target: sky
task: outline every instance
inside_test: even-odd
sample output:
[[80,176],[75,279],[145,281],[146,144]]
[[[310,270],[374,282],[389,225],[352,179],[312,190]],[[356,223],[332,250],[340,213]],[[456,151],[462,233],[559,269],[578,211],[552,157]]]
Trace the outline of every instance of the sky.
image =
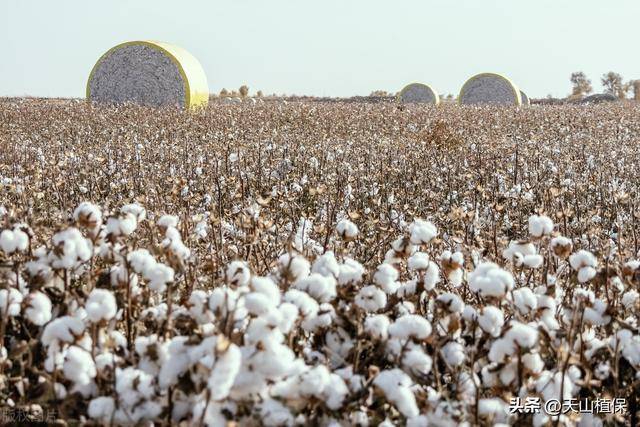
[[570,91],[569,75],[574,71],[585,71],[599,91],[601,75],[613,69],[627,79],[640,79],[640,0],[437,0],[325,0],[313,2],[306,0],[135,0],[90,1],[86,0],[0,0],[0,96],[83,97],[87,78],[94,63],[109,48],[124,41],[151,39],[177,44],[191,52],[203,65],[212,94],[247,84],[252,92],[325,96],[367,95],[375,90],[397,91],[410,82],[428,83],[441,94],[456,94],[468,77],[481,72],[496,72],[509,76],[529,97],[566,96]]

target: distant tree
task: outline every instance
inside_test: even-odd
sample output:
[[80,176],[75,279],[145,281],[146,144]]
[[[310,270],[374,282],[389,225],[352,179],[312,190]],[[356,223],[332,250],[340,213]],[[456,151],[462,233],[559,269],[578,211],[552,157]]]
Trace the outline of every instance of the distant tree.
[[582,97],[592,92],[592,88],[591,81],[583,72],[575,72],[571,74],[570,80],[573,86],[572,91],[572,97]]
[[220,91],[220,97],[225,97],[229,95],[228,89],[224,88]]
[[633,83],[634,100],[640,102],[640,80],[634,80]]
[[370,96],[375,97],[385,97],[389,95],[387,91],[383,90],[376,90],[372,92],[371,92]]
[[630,82],[626,83],[623,81],[623,77],[618,73],[611,71],[601,77],[601,83],[605,89],[605,93],[611,94],[621,99],[625,99],[628,92],[631,87]]
[[264,96],[262,91],[260,90],[258,90],[256,94],[256,96],[260,98]]
[[246,85],[242,85],[239,89],[240,96],[244,98],[248,96],[249,92],[249,87]]
[[233,97],[238,97],[239,95],[237,91],[235,90],[231,90],[233,91],[229,94]]

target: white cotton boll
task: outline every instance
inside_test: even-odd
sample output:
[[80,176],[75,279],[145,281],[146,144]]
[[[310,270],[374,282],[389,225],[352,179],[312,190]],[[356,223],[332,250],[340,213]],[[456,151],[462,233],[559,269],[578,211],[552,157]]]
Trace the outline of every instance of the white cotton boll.
[[157,263],[156,265],[151,268],[145,273],[144,277],[149,283],[149,288],[153,291],[157,293],[162,293],[166,290],[167,284],[173,282],[175,273],[172,268],[161,263]]
[[13,288],[7,289],[0,289],[0,315],[4,315],[5,313],[10,316],[19,316],[21,308],[21,304],[23,300],[23,296],[17,289]]
[[416,417],[419,413],[414,394],[410,388],[413,384],[409,376],[399,369],[395,368],[390,370],[385,370],[379,373],[374,380],[373,384],[380,388],[383,392],[388,400],[395,405],[398,410],[406,417]]
[[453,293],[444,293],[440,295],[435,299],[449,312],[452,313],[462,313],[465,307],[465,305],[461,298],[457,295]]
[[382,309],[386,306],[387,302],[387,297],[385,293],[380,289],[373,285],[372,285],[361,288],[355,298],[355,302],[359,307],[368,312],[375,312]]
[[91,257],[93,253],[93,249],[90,241],[83,236],[78,229],[71,227],[55,234],[52,238],[52,242],[56,249],[50,253],[51,261],[51,266],[55,269],[70,269],[75,268],[82,263],[88,261]]
[[477,319],[478,323],[482,330],[495,337],[499,336],[502,330],[504,323],[504,315],[502,311],[498,308],[494,306],[487,306],[480,309],[480,313]]
[[85,329],[85,324],[78,318],[70,316],[65,316],[55,319],[45,326],[41,339],[42,343],[47,347],[59,341],[70,343],[74,342],[79,337],[82,335]]
[[430,356],[424,353],[424,351],[419,347],[415,347],[408,351],[404,352],[404,355],[402,359],[402,365],[414,371],[423,375],[428,374],[431,370],[432,364],[432,360]]
[[286,334],[290,332],[293,328],[298,318],[299,311],[296,305],[287,302],[283,302],[278,308],[278,309],[282,316],[282,320],[279,325],[281,332]]
[[608,307],[607,303],[600,299],[596,299],[593,303],[592,307],[585,307],[583,315],[583,320],[588,324],[596,326],[601,326],[607,324],[611,321],[611,316],[605,314]]
[[121,207],[120,212],[126,214],[130,214],[134,216],[137,222],[145,220],[147,215],[146,209],[140,205],[136,203],[131,203],[133,204],[128,204]]
[[364,325],[364,331],[368,334],[374,339],[385,340],[388,338],[388,330],[390,323],[390,319],[385,315],[381,314],[379,315],[368,316],[365,320]]
[[157,222],[157,225],[166,229],[178,227],[177,226],[179,222],[179,218],[177,216],[171,215],[165,214],[167,215],[163,215]]
[[251,314],[259,316],[265,315],[271,310],[275,307],[266,295],[255,292],[244,295],[244,304],[246,308]]
[[109,217],[107,220],[106,227],[105,231],[107,235],[120,236],[129,236],[136,230],[137,226],[137,222],[136,217],[132,214],[129,213],[121,215],[120,217]]
[[47,295],[39,291],[35,291],[28,294],[25,312],[26,318],[32,323],[38,326],[44,325],[51,320],[52,314],[52,303]]
[[526,353],[522,358],[522,362],[525,367],[531,372],[535,374],[539,374],[543,370],[545,365],[543,361],[538,353]]
[[502,269],[496,264],[489,262],[483,262],[474,271],[469,274],[469,286],[472,291],[478,293],[484,297],[502,297],[513,288],[514,284],[513,276],[509,272]]
[[408,301],[401,301],[394,307],[394,311],[396,315],[396,317],[401,317],[408,314],[412,314],[415,313],[415,306],[412,302]]
[[295,305],[298,309],[303,317],[315,316],[319,310],[319,306],[318,302],[305,292],[295,289],[291,289],[286,292],[284,296],[284,300]]
[[532,312],[537,308],[537,304],[538,300],[536,296],[530,288],[523,287],[515,290],[512,292],[513,300],[514,304],[518,310],[521,314],[526,315]]
[[478,316],[477,313],[476,309],[470,305],[465,305],[463,310],[462,313],[462,317],[465,321],[470,322],[476,321]]
[[315,259],[312,267],[311,272],[320,274],[324,276],[338,278],[340,270],[339,268],[339,264],[334,255],[333,251],[328,251],[323,254]]
[[189,338],[185,336],[176,336],[169,341],[167,346],[165,359],[160,368],[158,379],[159,386],[164,389],[176,384],[180,375],[182,375],[189,367],[190,360],[185,344]]
[[383,263],[378,266],[373,276],[373,282],[382,289],[388,294],[392,294],[395,293],[400,285],[397,281],[399,276],[398,270],[390,264]]
[[569,261],[572,268],[577,271],[583,268],[588,267],[594,268],[598,265],[597,261],[595,257],[592,253],[585,250],[581,250],[569,256]]
[[430,290],[434,289],[436,284],[440,281],[440,273],[438,265],[430,260],[427,270],[424,273],[423,281],[425,290]]
[[505,335],[505,339],[511,340],[522,348],[533,348],[537,344],[538,338],[538,330],[530,325],[515,321],[512,320],[509,324],[509,328]]
[[509,405],[501,399],[497,398],[481,398],[478,403],[478,411],[479,415],[492,419],[494,423],[502,422],[506,422],[510,413]]
[[502,253],[503,257],[507,260],[515,262],[520,258],[524,257],[528,255],[536,255],[536,249],[532,242],[525,242],[511,241],[506,249]]
[[263,277],[256,276],[251,279],[250,287],[255,291],[262,294],[266,296],[273,305],[277,305],[280,303],[281,293],[279,288],[277,284],[272,281],[269,277]]
[[580,283],[584,283],[590,281],[596,274],[597,273],[595,269],[591,267],[583,267],[578,270],[578,274],[577,276],[578,280]]
[[337,223],[336,229],[338,233],[343,239],[347,241],[352,240],[356,238],[359,232],[358,227],[352,222],[346,219],[342,219]]
[[79,386],[89,385],[97,373],[95,364],[90,352],[77,346],[70,346],[66,352],[63,367],[63,372],[66,378],[72,381]]
[[636,306],[639,298],[640,298],[640,294],[637,291],[633,290],[629,290],[622,295],[621,301],[625,308],[630,310]]
[[104,423],[110,423],[115,410],[115,402],[114,398],[105,396],[101,396],[91,400],[88,407],[87,413],[90,418],[100,421]]
[[410,257],[409,257],[407,265],[410,270],[426,270],[429,266],[429,257],[426,253],[422,252],[416,252]]
[[453,341],[449,341],[446,345],[442,347],[441,352],[443,358],[448,365],[453,367],[460,366],[465,361],[466,357],[464,347],[459,343]]
[[242,287],[248,285],[251,275],[251,273],[246,263],[242,261],[233,261],[227,266],[226,275],[226,280],[228,284],[238,287]]
[[537,254],[533,255],[527,255],[522,258],[521,263],[525,266],[534,269],[538,268],[543,264],[544,260],[544,259],[541,255]]
[[511,340],[504,338],[499,338],[492,343],[488,356],[489,360],[493,362],[500,363],[504,363],[506,357],[511,356],[516,353],[516,348],[515,343]]
[[218,356],[213,369],[210,375],[207,383],[211,394],[211,399],[215,400],[219,400],[227,398],[237,375],[240,369],[242,358],[240,350],[235,344],[230,344],[224,353]]
[[323,276],[317,273],[311,273],[311,275],[302,278],[294,283],[295,288],[306,292],[321,303],[325,302],[329,302],[335,298],[337,294],[336,287],[336,280],[330,276]]
[[102,222],[102,215],[101,211],[99,207],[89,202],[86,201],[79,204],[76,208],[73,213],[73,220],[79,223],[83,226],[94,228],[100,226]]
[[432,330],[431,325],[428,320],[421,316],[410,314],[412,315],[405,315],[397,319],[388,329],[390,336],[401,339],[407,339],[411,338],[419,340],[424,340],[430,335]]
[[283,274],[288,280],[295,281],[308,276],[310,272],[310,264],[308,260],[302,256],[287,253],[280,256],[278,260],[280,267],[281,274]]
[[364,427],[368,427],[369,425],[369,418],[366,412],[362,411],[355,411],[350,414],[349,418],[349,422],[354,426]]
[[329,409],[336,410],[340,409],[343,403],[345,398],[348,394],[349,390],[343,379],[333,373],[329,377],[329,382],[323,391],[321,396]]
[[28,235],[19,229],[15,228],[17,229],[11,230],[7,229],[3,230],[0,234],[0,248],[5,254],[9,255],[17,251],[25,251],[28,246]]
[[343,264],[340,264],[339,271],[338,282],[340,285],[353,284],[357,284],[362,281],[362,277],[365,272],[364,267],[358,262],[350,258],[346,258]]
[[552,219],[545,215],[531,215],[528,220],[528,229],[531,236],[539,238],[545,235],[550,235],[553,231],[554,225]]
[[415,219],[413,223],[409,227],[409,232],[411,236],[411,242],[417,245],[429,243],[432,239],[436,237],[438,234],[437,228],[431,222],[420,219]]
[[402,298],[407,297],[408,297],[415,294],[417,289],[418,282],[417,279],[413,279],[404,283],[400,283],[400,285],[397,290],[397,295]]
[[165,238],[162,242],[163,248],[170,253],[170,255],[175,257],[178,259],[183,261],[189,258],[192,252],[183,244],[182,238],[180,234],[176,228],[171,227],[166,230]]
[[112,292],[108,290],[96,288],[90,294],[85,305],[85,309],[87,313],[88,319],[92,322],[96,323],[104,320],[108,321],[115,317],[117,310],[116,300]]
[[271,426],[275,427],[282,426],[290,426],[294,424],[294,419],[292,413],[287,407],[277,400],[270,398],[268,398],[263,400],[260,406],[259,404],[261,421],[266,426]]

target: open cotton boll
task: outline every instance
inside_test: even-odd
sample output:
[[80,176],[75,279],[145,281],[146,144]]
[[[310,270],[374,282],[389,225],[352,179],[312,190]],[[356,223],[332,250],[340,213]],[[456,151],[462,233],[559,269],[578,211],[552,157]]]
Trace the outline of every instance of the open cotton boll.
[[361,288],[355,298],[355,302],[359,307],[368,312],[375,312],[382,309],[386,306],[387,302],[387,297],[385,293],[380,289],[373,285],[372,285]]
[[52,242],[55,248],[49,255],[51,260],[51,266],[55,269],[72,269],[89,260],[94,252],[90,241],[83,236],[79,230],[74,227],[70,227],[55,234],[52,238]]
[[398,270],[391,264],[383,263],[378,266],[373,276],[373,282],[382,289],[388,294],[392,294],[395,293],[400,285],[397,281],[399,276]]
[[333,251],[328,251],[323,254],[315,259],[312,267],[311,272],[320,274],[324,276],[338,278],[340,271],[339,264],[335,257]]
[[362,277],[365,272],[364,267],[358,262],[350,258],[346,258],[342,264],[340,264],[339,269],[338,284],[343,285],[349,284],[351,283],[356,284],[362,282]]
[[233,286],[238,287],[242,287],[248,285],[249,281],[251,277],[251,273],[247,264],[243,261],[232,261],[227,267],[225,276],[227,283]]
[[469,286],[472,291],[478,293],[484,297],[502,297],[513,288],[514,284],[513,276],[509,272],[502,269],[496,264],[489,262],[483,262],[474,271],[469,274]]
[[73,218],[79,226],[90,229],[95,229],[102,224],[102,215],[101,211],[99,207],[89,202],[86,201],[79,204],[76,208],[73,213]]
[[256,292],[260,293],[266,296],[273,305],[277,305],[280,303],[281,293],[280,289],[274,281],[268,277],[263,277],[255,276],[251,278],[250,288]]
[[342,219],[337,223],[336,229],[341,238],[347,241],[354,240],[357,236],[359,232],[358,227],[352,222],[347,219]]
[[149,283],[149,288],[153,291],[157,293],[164,293],[168,284],[173,282],[175,273],[172,268],[161,263],[156,263],[156,265],[149,269],[144,276]]
[[102,396],[94,398],[90,401],[87,412],[90,418],[99,421],[103,423],[110,423],[112,418],[115,411],[115,402],[114,398],[106,396]]
[[6,314],[9,316],[19,316],[21,309],[21,304],[23,300],[23,296],[17,289],[13,288],[7,289],[0,289],[0,316],[4,316]]
[[385,340],[388,338],[388,330],[390,323],[388,316],[382,314],[378,315],[369,316],[365,319],[364,326],[364,331],[368,334],[374,339]]
[[295,305],[298,309],[303,317],[315,316],[319,310],[319,306],[318,302],[305,292],[295,289],[291,289],[286,292],[284,296],[284,300]]
[[420,219],[415,219],[411,225],[409,226],[409,230],[411,243],[418,245],[423,244],[427,244],[434,238],[438,235],[437,227],[430,222]]
[[176,257],[179,261],[183,261],[189,258],[191,254],[191,251],[184,244],[181,236],[179,232],[176,228],[170,227],[166,230],[165,239],[163,239],[162,244],[163,248],[169,253],[171,257]]
[[538,330],[535,328],[527,324],[512,320],[509,324],[508,329],[504,337],[504,338],[512,341],[522,348],[532,348],[538,343]]
[[429,257],[426,253],[422,252],[417,252],[409,257],[407,264],[410,270],[426,270],[429,266]]
[[294,285],[296,289],[307,292],[311,296],[321,303],[325,302],[329,302],[335,298],[337,294],[336,287],[336,281],[333,277],[327,276],[323,276],[317,273],[310,273],[312,274],[296,281]]
[[95,323],[102,321],[108,321],[115,317],[117,310],[117,305],[113,293],[108,290],[96,288],[90,294],[85,305],[85,309],[89,320]]
[[140,205],[136,203],[131,203],[121,207],[120,212],[124,214],[130,214],[134,216],[137,222],[145,220],[147,216],[147,212],[145,208]]
[[622,295],[621,301],[625,308],[630,310],[636,306],[639,299],[640,299],[640,295],[637,291],[632,289],[626,292]]
[[466,359],[465,350],[461,344],[454,341],[450,341],[442,347],[441,352],[443,358],[448,365],[454,367],[462,365]]
[[279,257],[278,261],[281,274],[290,281],[296,281],[309,275],[311,266],[308,260],[302,256],[293,254],[285,253]]
[[436,299],[448,312],[453,313],[462,313],[464,309],[465,305],[461,298],[457,294],[447,292],[439,295]]
[[65,316],[54,319],[45,326],[41,339],[43,345],[48,346],[56,342],[72,343],[84,333],[85,325],[83,321],[75,317],[69,316]]
[[136,230],[137,226],[137,221],[135,215],[129,213],[125,213],[118,217],[109,217],[107,220],[106,227],[105,231],[107,235],[111,235],[116,237],[121,236],[129,236]]
[[240,369],[242,357],[240,350],[235,344],[230,344],[224,352],[224,353],[218,356],[213,369],[207,383],[209,389],[213,400],[219,400],[227,398],[237,375]]
[[527,370],[534,374],[539,374],[543,370],[545,365],[544,362],[538,353],[528,353],[522,356],[522,362]]
[[506,423],[510,413],[509,405],[500,398],[481,398],[478,403],[478,414],[491,420],[495,426],[499,423]]
[[91,353],[84,349],[74,345],[69,347],[66,352],[63,367],[63,372],[66,378],[72,381],[79,386],[83,386],[88,385],[97,374],[96,366],[92,357]]
[[419,412],[413,391],[411,389],[413,383],[410,377],[399,369],[395,368],[390,370],[385,370],[379,373],[374,380],[373,384],[381,389],[386,397],[404,416],[408,418],[417,416]]
[[428,320],[423,317],[417,315],[409,314],[410,315],[405,315],[397,319],[388,329],[389,335],[395,338],[402,339],[411,339],[424,340],[430,335],[432,330],[431,325]]
[[158,220],[156,224],[160,227],[166,229],[178,227],[177,226],[179,222],[179,218],[177,216],[165,214]]
[[262,423],[266,426],[286,426],[294,424],[294,417],[290,410],[284,405],[276,399],[268,398],[262,401],[259,406],[260,408],[260,414]]
[[526,315],[530,313],[536,309],[538,300],[536,296],[530,288],[524,287],[515,290],[512,292],[513,302],[516,307],[521,314]]
[[22,252],[28,249],[29,238],[27,234],[21,230],[17,228],[13,230],[5,229],[0,234],[0,248],[5,254],[9,255],[15,252]]
[[536,255],[536,249],[533,243],[527,242],[511,241],[506,249],[502,251],[503,258],[510,261],[515,262],[517,261],[518,257],[524,257],[528,255]]
[[569,256],[569,261],[571,266],[574,270],[578,272],[578,280],[580,283],[584,283],[592,279],[596,274],[596,268],[598,264],[596,258],[592,253],[585,250],[581,250]]
[[403,366],[423,375],[427,374],[431,371],[432,365],[432,360],[430,356],[424,353],[424,351],[419,347],[417,346],[408,351],[404,351],[402,361]]
[[528,220],[528,229],[531,236],[538,238],[544,235],[550,235],[553,231],[554,225],[552,219],[545,215],[531,215]]
[[47,295],[39,291],[33,291],[28,295],[26,300],[27,302],[25,310],[25,315],[30,322],[38,326],[44,325],[51,320],[52,314],[52,305],[51,301]]
[[482,330],[495,337],[499,336],[502,330],[504,323],[504,315],[502,311],[498,308],[494,306],[486,306],[482,308],[481,307],[478,317],[477,316],[478,323]]

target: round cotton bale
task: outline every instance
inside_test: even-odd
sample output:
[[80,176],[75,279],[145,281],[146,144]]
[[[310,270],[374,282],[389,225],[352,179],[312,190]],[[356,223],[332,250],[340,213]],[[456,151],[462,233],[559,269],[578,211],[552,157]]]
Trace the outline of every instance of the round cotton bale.
[[507,78],[501,75],[492,73],[482,73],[472,77],[463,85],[458,98],[459,104],[471,104],[518,105],[522,104],[520,92],[516,85]]
[[432,104],[436,105],[440,103],[439,95],[428,85],[420,83],[411,83],[403,88],[398,95],[397,100],[401,103],[419,103]]
[[86,95],[88,100],[99,103],[118,104],[129,102],[153,107],[176,106],[189,109],[208,105],[209,91],[206,76],[198,60],[184,49],[167,43],[154,41],[133,41],[117,45],[103,54],[94,66],[87,82]]
[[521,101],[522,105],[530,105],[530,100],[528,96],[522,91],[520,90]]

